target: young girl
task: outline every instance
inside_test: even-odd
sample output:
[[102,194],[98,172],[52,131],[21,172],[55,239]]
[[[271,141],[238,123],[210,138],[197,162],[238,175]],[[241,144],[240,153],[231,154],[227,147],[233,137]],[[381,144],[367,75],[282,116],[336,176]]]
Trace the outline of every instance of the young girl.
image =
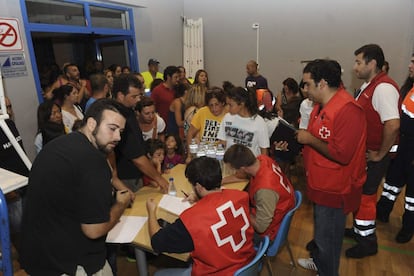
[[223,118],[217,136],[223,146],[228,148],[234,144],[242,144],[248,146],[256,156],[262,154],[267,155],[268,153],[267,149],[269,146],[269,139],[267,127],[262,117],[258,115],[258,111],[256,95],[255,91],[240,87],[235,87],[227,91],[228,112]]
[[165,154],[163,165],[164,171],[173,168],[175,165],[184,163],[183,153],[184,153],[182,142],[178,135],[174,134],[167,134],[165,142],[166,148],[166,156]]
[[[165,145],[161,140],[157,139],[149,139],[146,141],[147,157],[149,158],[156,169],[161,175],[162,171],[162,164],[164,160],[165,152]],[[157,186],[158,184],[148,176],[144,175],[143,178],[143,185],[146,186]]]

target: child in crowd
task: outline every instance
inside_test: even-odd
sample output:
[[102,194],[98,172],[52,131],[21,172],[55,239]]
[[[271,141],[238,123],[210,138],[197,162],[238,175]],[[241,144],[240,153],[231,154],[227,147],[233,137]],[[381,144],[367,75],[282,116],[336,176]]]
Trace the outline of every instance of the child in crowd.
[[167,134],[165,142],[166,146],[166,154],[164,158],[163,167],[165,172],[170,169],[174,167],[175,165],[184,163],[184,157],[183,159],[184,150],[182,142],[178,135],[174,134]]
[[[162,164],[164,160],[165,152],[165,145],[161,140],[157,139],[148,139],[146,142],[147,156],[151,161],[154,166],[161,175],[162,171]],[[143,185],[146,186],[157,186],[157,183],[153,181],[150,177],[149,177],[145,175],[143,177]]]

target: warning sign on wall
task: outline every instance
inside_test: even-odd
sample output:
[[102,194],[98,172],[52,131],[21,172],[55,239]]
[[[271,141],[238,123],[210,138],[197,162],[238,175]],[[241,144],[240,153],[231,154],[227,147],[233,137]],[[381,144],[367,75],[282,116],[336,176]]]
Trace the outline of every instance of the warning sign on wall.
[[0,52],[11,51],[19,51],[23,50],[23,47],[20,33],[18,20],[14,18],[4,18],[0,17]]
[[28,75],[25,59],[24,54],[1,54],[0,52],[0,65],[2,74],[4,78],[8,78],[26,76]]

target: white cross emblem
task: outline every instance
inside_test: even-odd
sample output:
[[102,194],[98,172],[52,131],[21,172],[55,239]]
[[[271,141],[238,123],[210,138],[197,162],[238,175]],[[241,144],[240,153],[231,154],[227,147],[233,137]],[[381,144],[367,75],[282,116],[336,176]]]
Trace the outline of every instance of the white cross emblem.
[[[241,206],[237,211],[235,208],[232,201],[228,201],[216,209],[217,213],[220,217],[220,221],[210,227],[213,233],[215,239],[218,246],[221,246],[229,242],[234,252],[236,252],[245,244],[247,240],[246,235],[246,231],[250,225],[248,218],[243,208]],[[219,233],[219,229],[225,226],[230,223],[230,220],[235,219],[241,215],[244,222],[244,225],[240,229],[241,240],[237,245],[233,236],[233,235],[221,238]],[[232,216],[226,218],[226,216],[222,213],[228,209],[230,209]]]
[[321,138],[325,139],[329,137],[330,135],[330,130],[329,130],[324,126],[320,129],[319,130],[319,134]]

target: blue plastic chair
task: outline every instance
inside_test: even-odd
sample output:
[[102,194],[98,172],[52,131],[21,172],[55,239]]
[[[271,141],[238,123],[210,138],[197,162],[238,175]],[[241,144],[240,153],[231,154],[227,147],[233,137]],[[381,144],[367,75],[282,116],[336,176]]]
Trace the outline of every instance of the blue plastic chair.
[[0,188],[0,237],[1,249],[0,264],[0,268],[2,271],[4,276],[12,276],[13,274],[11,255],[10,241],[9,224],[7,205],[4,195]]
[[296,269],[296,264],[290,247],[288,239],[288,235],[292,219],[295,212],[298,209],[302,202],[302,195],[300,191],[295,191],[295,198],[296,202],[294,207],[287,213],[283,219],[275,239],[268,249],[266,253],[266,264],[269,271],[270,275],[273,275],[272,267],[270,261],[269,257],[273,257],[277,255],[281,248],[285,245],[287,246],[291,260],[292,264]]
[[234,273],[234,276],[257,276],[261,270],[262,266],[262,259],[268,248],[270,241],[268,236],[265,236],[261,242],[256,255],[254,259],[248,264],[238,270]]

